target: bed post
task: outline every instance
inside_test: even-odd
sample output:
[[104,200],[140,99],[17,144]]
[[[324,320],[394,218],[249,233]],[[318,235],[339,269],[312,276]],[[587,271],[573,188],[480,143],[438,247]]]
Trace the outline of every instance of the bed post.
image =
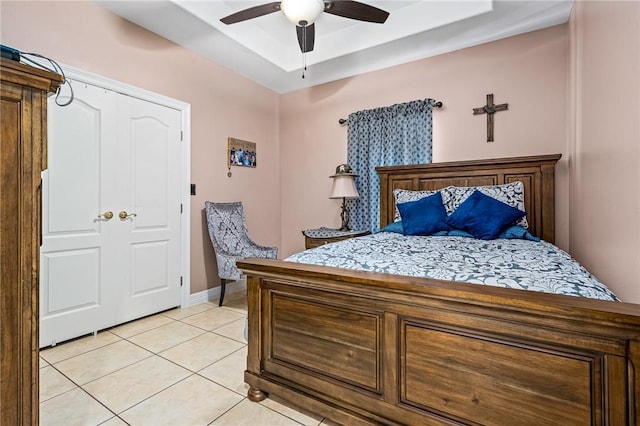
[[546,241],[553,243],[555,242],[555,204],[554,200],[555,194],[555,180],[554,175],[556,160],[552,162],[540,165],[542,177],[542,193],[541,197],[542,213],[542,235],[539,236]]
[[640,412],[640,337],[629,340],[628,349],[628,353],[627,357],[628,361],[628,380],[629,384],[628,393],[628,401],[632,401],[628,408],[629,412],[629,424],[638,424],[640,420],[638,416]]
[[[245,372],[245,381],[248,382],[247,378],[254,376],[259,376],[261,368],[261,317],[260,301],[261,293],[261,279],[253,276],[247,276],[247,283],[248,324],[248,342],[247,369]],[[257,402],[264,400],[268,395],[264,392],[250,385],[247,396],[250,401]]]
[[379,194],[380,198],[380,206],[379,210],[380,214],[380,229],[384,228],[388,224],[393,220],[387,217],[388,212],[389,208],[389,200],[388,196],[390,189],[388,188],[388,184],[387,175],[379,172],[379,178],[380,190]]

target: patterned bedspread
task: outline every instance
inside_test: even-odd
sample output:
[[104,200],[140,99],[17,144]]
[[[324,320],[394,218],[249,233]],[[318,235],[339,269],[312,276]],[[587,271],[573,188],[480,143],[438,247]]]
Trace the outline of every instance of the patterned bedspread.
[[352,269],[463,282],[608,300],[618,300],[614,294],[565,252],[550,243],[515,239],[480,240],[462,237],[440,236],[436,237],[410,236],[387,232],[380,233],[329,244],[295,254],[284,260],[295,262]]

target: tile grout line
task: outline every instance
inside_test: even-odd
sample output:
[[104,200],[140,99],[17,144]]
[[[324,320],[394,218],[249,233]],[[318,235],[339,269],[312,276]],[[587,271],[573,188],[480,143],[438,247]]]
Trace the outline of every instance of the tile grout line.
[[204,370],[221,361],[229,357],[239,351],[243,350],[246,346],[240,348],[225,356],[195,372],[199,376],[220,386],[245,398],[248,396],[241,393],[224,385],[224,384],[218,382],[201,374],[200,373]]
[[214,418],[211,422],[207,423],[207,426],[210,426],[223,416],[229,412],[231,410],[243,402],[246,398],[245,396],[243,399],[242,399],[237,403],[233,405],[218,416]]
[[[188,372],[192,373],[170,385],[163,388],[143,399],[132,405],[128,407],[124,410],[119,413],[116,414],[116,416],[120,417],[120,415],[147,401],[153,397],[166,390],[186,380],[196,374],[190,371]],[[128,421],[127,424],[129,424]]]
[[[39,357],[41,357],[50,365],[57,364],[61,362],[66,361],[80,355],[91,352],[96,350],[119,342],[120,341],[125,339],[113,333],[112,333],[105,329],[98,333],[106,332],[113,335],[119,339],[119,340],[86,350],[63,359],[59,360],[54,363],[49,361],[42,356],[42,352],[46,352],[47,350],[51,350],[58,346],[47,347],[44,351],[40,350],[38,352]],[[69,343],[73,343],[74,341],[78,341],[83,338],[89,337],[91,335],[81,336],[81,337],[60,343],[62,345]]]
[[[39,401],[39,405],[46,401],[47,401],[76,389],[77,388],[79,389],[106,409],[116,417],[119,415],[116,413],[100,401],[90,393],[81,385],[76,382],[59,370],[52,365],[52,367],[68,380],[74,384],[77,387],[67,391],[50,398],[44,401]],[[112,418],[105,420],[106,421],[110,420]]]

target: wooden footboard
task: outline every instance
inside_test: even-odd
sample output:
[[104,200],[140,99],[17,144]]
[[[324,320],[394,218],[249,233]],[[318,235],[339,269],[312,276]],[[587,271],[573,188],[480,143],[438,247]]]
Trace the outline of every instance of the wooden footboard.
[[245,381],[250,385],[249,398],[257,402],[269,393],[343,424],[370,424],[575,425],[637,425],[640,406],[640,306],[573,297],[298,264],[276,260],[252,259],[237,263],[248,276],[249,342]]

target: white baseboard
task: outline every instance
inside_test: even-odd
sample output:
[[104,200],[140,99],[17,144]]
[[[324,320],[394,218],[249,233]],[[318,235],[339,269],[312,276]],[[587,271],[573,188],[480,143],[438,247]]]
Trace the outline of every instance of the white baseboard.
[[[220,299],[221,286],[220,286],[190,294],[188,305],[189,306]],[[241,279],[237,281],[227,282],[225,294],[225,300],[229,300],[234,299],[234,293],[246,293],[246,279]]]

